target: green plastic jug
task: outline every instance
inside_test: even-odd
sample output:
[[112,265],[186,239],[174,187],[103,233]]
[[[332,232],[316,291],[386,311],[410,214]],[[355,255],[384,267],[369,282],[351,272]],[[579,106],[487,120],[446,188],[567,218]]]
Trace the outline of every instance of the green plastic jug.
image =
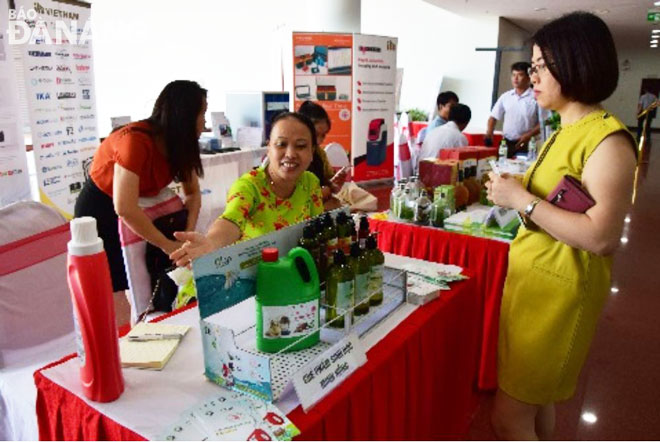
[[278,248],[266,248],[262,250],[262,259],[257,268],[256,295],[256,311],[257,349],[264,352],[275,353],[287,348],[286,351],[293,351],[311,347],[319,342],[319,305],[320,293],[318,273],[312,257],[308,251],[301,247],[295,247],[284,257],[278,259]]

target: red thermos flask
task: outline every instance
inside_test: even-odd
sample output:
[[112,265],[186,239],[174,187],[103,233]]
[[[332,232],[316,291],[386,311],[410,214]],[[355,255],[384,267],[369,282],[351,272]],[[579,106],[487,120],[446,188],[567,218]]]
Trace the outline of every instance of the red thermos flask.
[[115,316],[112,286],[107,258],[103,246],[103,241],[97,236],[96,219],[90,217],[74,218],[70,223],[71,239],[68,245],[68,281],[73,303],[76,337],[80,367],[80,375],[83,392],[90,400],[101,402],[109,402],[118,398],[124,390],[124,381],[120,364],[118,338]]

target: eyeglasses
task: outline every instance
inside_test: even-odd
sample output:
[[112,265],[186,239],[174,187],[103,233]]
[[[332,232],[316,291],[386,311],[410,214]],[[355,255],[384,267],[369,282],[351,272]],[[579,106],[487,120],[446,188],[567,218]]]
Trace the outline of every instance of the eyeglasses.
[[529,68],[528,68],[527,72],[530,77],[534,74],[538,75],[546,71],[547,69],[547,64],[545,63],[540,63],[538,64],[533,66]]

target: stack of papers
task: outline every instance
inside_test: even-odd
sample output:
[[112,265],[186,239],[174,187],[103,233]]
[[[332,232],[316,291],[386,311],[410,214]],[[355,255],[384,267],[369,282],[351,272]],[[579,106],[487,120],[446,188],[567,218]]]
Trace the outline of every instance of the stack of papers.
[[161,370],[169,360],[179,344],[180,341],[190,328],[190,326],[159,323],[147,323],[141,322],[134,327],[125,337],[120,340],[120,355],[122,366],[127,367],[147,368],[152,369]]
[[407,272],[407,299],[409,303],[416,305],[423,305],[437,298],[442,290],[450,290],[449,282],[456,281],[468,278],[462,274],[462,268],[458,266],[435,263],[422,260],[385,253],[385,266],[402,270]]

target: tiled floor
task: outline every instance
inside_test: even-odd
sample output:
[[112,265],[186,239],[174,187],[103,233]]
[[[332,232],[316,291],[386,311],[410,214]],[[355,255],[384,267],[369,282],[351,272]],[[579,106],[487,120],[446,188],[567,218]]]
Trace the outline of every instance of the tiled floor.
[[[619,291],[613,292],[604,310],[589,358],[583,370],[577,392],[573,399],[557,405],[557,421],[555,438],[561,440],[660,440],[660,321],[657,317],[660,313],[660,151],[660,134],[654,134],[653,140],[657,150],[650,155],[650,163],[640,184],[636,201],[623,235],[628,240],[616,254],[613,272],[613,287]],[[473,440],[495,439],[488,420],[492,406],[492,396],[484,395],[480,408],[474,418],[469,437]],[[589,412],[597,421],[590,423],[582,417]]]

